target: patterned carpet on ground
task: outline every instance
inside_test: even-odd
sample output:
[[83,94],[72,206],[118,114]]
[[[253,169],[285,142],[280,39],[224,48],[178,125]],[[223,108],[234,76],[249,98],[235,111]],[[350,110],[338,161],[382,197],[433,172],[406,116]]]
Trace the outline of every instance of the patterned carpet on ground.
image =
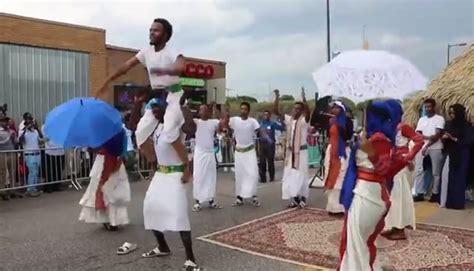
[[[301,210],[289,210],[281,212],[199,238],[201,240],[225,247],[268,258],[275,259],[304,266],[327,269],[336,269],[339,259],[338,255],[339,241],[343,220],[328,216],[324,210],[309,208]],[[417,224],[417,230],[407,232],[408,240],[398,241],[391,241],[379,236],[377,243],[379,259],[385,270],[474,270],[474,231],[470,230],[427,224]]]

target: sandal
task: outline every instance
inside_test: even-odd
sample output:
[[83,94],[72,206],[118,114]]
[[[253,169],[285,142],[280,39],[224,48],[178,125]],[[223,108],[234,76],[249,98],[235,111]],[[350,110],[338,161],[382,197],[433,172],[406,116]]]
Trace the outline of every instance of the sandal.
[[298,203],[294,200],[293,199],[291,200],[290,201],[288,205],[288,208],[294,208],[298,206]]
[[116,231],[118,230],[118,226],[113,226],[109,224],[111,223],[103,223],[103,226],[105,230],[110,231]]
[[239,206],[243,205],[243,201],[240,199],[238,197],[232,205],[233,206]]
[[190,260],[187,260],[184,265],[184,268],[182,268],[186,271],[199,271],[202,269],[198,267],[197,264]]
[[259,198],[253,198],[252,203],[254,207],[260,207],[260,203],[258,199]]
[[130,243],[126,242],[125,242],[122,246],[117,249],[117,255],[125,255],[137,249],[139,247],[135,244]]
[[214,209],[222,209],[222,206],[216,203],[217,202],[213,202],[209,204],[209,208]]
[[148,252],[142,254],[142,258],[148,258],[157,257],[161,257],[170,255],[170,252],[163,252],[157,247],[152,250]]
[[198,203],[197,203],[193,206],[192,210],[195,212],[198,212],[202,210],[201,205]]
[[297,206],[301,209],[304,209],[306,207],[306,203],[304,201],[300,201],[299,205]]

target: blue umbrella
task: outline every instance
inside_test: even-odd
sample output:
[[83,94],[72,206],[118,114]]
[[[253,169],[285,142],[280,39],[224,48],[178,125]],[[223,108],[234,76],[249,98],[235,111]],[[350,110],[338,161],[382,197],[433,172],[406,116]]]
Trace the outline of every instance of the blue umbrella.
[[87,147],[96,148],[101,147],[107,141],[122,131],[122,121],[121,114],[114,108],[108,104],[100,100],[93,98],[75,98],[58,106],[47,114],[44,129],[46,136],[56,143],[66,148],[79,147]]

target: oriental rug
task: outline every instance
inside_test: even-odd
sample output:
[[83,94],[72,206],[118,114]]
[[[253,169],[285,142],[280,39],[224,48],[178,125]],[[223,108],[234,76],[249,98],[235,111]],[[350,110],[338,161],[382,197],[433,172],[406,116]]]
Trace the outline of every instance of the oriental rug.
[[[339,261],[338,251],[340,235],[343,224],[343,220],[328,216],[325,210],[310,208],[300,210],[296,209],[281,212],[198,238],[200,240],[251,254],[304,266],[323,269],[335,269]],[[379,236],[377,243],[379,260],[385,270],[474,270],[474,231],[466,229],[419,223],[415,231],[407,231],[408,240],[391,241]]]

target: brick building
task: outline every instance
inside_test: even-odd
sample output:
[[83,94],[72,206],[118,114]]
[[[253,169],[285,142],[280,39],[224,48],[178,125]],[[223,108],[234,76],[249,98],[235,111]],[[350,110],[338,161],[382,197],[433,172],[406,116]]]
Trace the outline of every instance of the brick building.
[[[57,105],[73,97],[93,95],[107,76],[121,63],[136,54],[137,50],[105,44],[106,31],[102,29],[57,22],[8,14],[0,13],[0,24],[3,28],[0,32],[0,104],[8,103],[9,109],[9,115],[18,120],[24,112],[31,112],[38,120],[42,121],[46,113]],[[216,61],[191,58],[186,58],[187,71],[182,78],[183,85],[197,89],[196,93],[204,94],[199,98],[220,103],[225,103],[225,63]],[[113,104],[119,102],[114,92],[124,91],[131,92],[137,88],[147,87],[148,80],[145,68],[139,65],[133,69],[125,76],[119,78],[109,86],[111,90],[105,96],[101,98]]]

